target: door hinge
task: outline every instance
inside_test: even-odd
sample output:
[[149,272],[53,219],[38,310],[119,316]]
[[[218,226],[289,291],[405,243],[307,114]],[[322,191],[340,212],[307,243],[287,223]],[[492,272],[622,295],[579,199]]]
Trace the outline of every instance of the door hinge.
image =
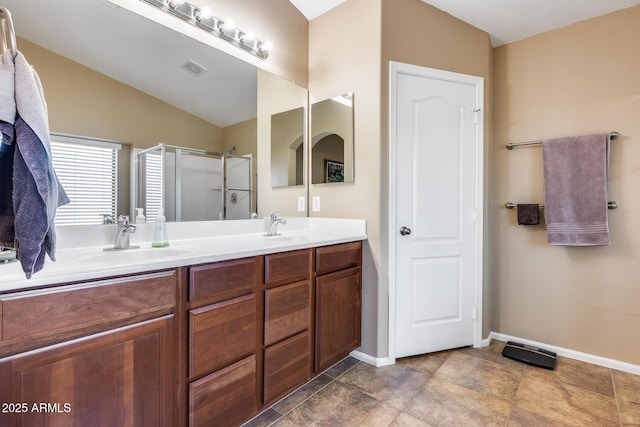
[[477,320],[477,307],[474,307],[472,311],[472,318],[473,320]]
[[474,113],[474,124],[479,124],[480,120],[480,112],[483,110],[481,109],[475,109],[471,111]]

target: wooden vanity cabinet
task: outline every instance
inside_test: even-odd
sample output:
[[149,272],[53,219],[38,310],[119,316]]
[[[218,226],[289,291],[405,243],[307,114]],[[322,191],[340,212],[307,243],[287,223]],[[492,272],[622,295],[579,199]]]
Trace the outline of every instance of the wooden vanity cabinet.
[[[5,355],[0,361],[0,403],[15,405],[0,412],[0,426],[104,425],[173,426],[176,422],[175,379],[176,375],[175,314],[178,278],[175,270],[166,271],[9,294],[0,295],[0,313],[2,324],[0,347]],[[31,351],[12,353],[16,349],[26,349]],[[39,346],[33,349],[33,341]]]
[[319,373],[346,357],[353,350],[359,347],[361,342],[361,293],[362,271],[362,242],[357,242],[348,243],[316,248],[315,253],[316,274],[315,283],[315,372]]

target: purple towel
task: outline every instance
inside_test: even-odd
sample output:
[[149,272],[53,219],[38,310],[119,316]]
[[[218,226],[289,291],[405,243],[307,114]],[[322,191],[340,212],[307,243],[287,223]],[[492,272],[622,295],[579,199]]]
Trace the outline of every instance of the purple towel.
[[539,225],[539,210],[540,208],[538,204],[517,204],[517,217],[519,225]]
[[580,136],[543,140],[544,191],[545,219],[547,226],[548,244],[553,245],[578,246],[597,246],[610,244],[607,205],[608,201],[607,190],[607,183],[609,148],[609,134],[595,134]]

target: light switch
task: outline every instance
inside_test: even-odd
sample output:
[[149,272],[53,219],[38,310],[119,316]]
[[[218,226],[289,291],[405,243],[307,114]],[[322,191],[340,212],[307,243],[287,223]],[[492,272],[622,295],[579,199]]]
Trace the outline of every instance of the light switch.
[[315,212],[320,212],[320,196],[313,196],[312,201],[312,210]]
[[297,210],[300,212],[304,212],[306,210],[305,203],[305,197],[303,196],[299,196],[297,200],[298,200],[298,206]]

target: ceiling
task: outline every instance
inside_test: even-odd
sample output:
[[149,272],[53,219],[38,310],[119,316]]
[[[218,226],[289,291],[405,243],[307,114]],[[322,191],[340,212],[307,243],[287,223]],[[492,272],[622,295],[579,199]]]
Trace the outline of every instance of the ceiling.
[[[488,33],[494,47],[522,39],[554,29],[639,4],[640,0],[421,0],[456,17]],[[289,0],[310,20],[318,16],[344,2],[346,0]]]

